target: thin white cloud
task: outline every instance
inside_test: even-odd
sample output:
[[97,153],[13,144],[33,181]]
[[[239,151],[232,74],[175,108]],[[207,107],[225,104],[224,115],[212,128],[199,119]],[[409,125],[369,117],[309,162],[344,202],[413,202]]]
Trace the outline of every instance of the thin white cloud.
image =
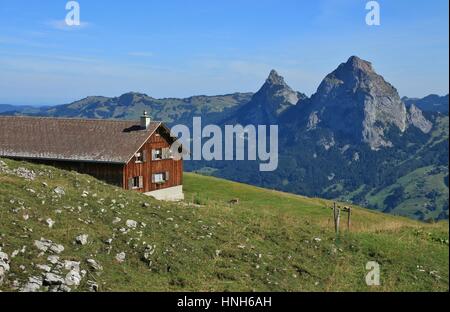
[[50,27],[57,30],[67,31],[71,31],[84,29],[92,25],[90,24],[92,23],[80,21],[80,25],[69,26],[66,22],[65,20],[49,20],[51,21],[47,21],[45,24]]
[[138,57],[152,57],[153,55],[153,53],[151,52],[144,52],[140,51],[136,51],[134,52],[129,52],[128,54],[129,56]]

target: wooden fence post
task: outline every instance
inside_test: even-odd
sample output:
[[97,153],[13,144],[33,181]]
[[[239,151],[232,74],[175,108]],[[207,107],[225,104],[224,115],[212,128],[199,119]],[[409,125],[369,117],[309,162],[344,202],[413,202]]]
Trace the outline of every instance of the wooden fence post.
[[338,208],[336,214],[336,219],[335,223],[336,229],[335,227],[336,235],[339,235],[340,222],[340,218],[341,210],[342,209]]
[[347,225],[348,231],[350,231],[351,223],[351,216],[352,210],[350,206],[348,209],[348,216]]
[[334,224],[336,227],[336,204],[334,201],[333,206],[333,218]]

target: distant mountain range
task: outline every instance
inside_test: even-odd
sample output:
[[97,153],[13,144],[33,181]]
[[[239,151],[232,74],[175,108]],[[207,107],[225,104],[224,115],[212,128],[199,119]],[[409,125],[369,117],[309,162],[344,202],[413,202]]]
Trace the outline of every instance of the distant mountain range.
[[99,96],[91,96],[69,104],[38,108],[34,107],[16,107],[7,111],[6,106],[2,114],[13,115],[27,115],[36,116],[86,118],[115,119],[137,119],[141,116],[143,111],[147,110],[155,120],[161,120],[172,125],[176,123],[185,124],[191,124],[193,116],[201,116],[211,122],[221,120],[226,116],[234,114],[237,109],[250,101],[254,93],[237,93],[225,95],[213,96],[195,96],[183,99],[174,98],[156,99],[144,94],[134,92],[130,92],[117,97],[111,98]]
[[32,108],[31,106],[19,106],[7,104],[0,104],[0,113],[10,112],[17,111],[21,111]]
[[278,124],[280,129],[280,159],[278,171],[260,173],[255,162],[239,161],[216,162],[194,161],[186,162],[186,169],[238,181],[300,194],[355,202],[384,212],[408,216],[422,220],[448,219],[448,131],[448,95],[443,97],[431,95],[421,99],[400,98],[396,89],[375,71],[371,63],[353,56],[324,78],[316,93],[309,98],[304,94],[293,90],[276,71],[272,71],[260,90],[255,93],[238,93],[220,96],[196,96],[185,99],[155,99],[144,94],[128,93],[116,98],[90,97],[70,104],[38,109],[20,109],[6,114],[19,114],[62,117],[115,118],[137,119],[145,108],[155,118],[172,125],[180,123],[190,125],[194,116],[202,116],[204,123],[215,123],[221,125],[232,123],[251,124]]
[[419,108],[424,111],[436,112],[447,113],[448,115],[449,109],[449,95],[441,96],[433,94],[425,97],[421,99],[404,97],[403,100],[407,106],[415,105]]

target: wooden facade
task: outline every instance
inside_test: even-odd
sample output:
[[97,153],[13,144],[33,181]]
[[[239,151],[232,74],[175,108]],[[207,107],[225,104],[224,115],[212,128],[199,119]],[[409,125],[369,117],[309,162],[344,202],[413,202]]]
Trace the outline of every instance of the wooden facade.
[[[137,191],[145,193],[166,188],[183,185],[183,164],[182,160],[175,160],[168,155],[167,155],[166,159],[153,159],[154,151],[157,150],[167,150],[170,146],[170,138],[164,128],[160,127],[144,144],[137,152],[144,156],[144,161],[139,161],[137,157],[133,157],[123,168],[122,181],[122,186],[126,189],[134,189]],[[142,186],[135,188],[130,185],[130,179],[142,177]],[[168,178],[160,182],[154,182],[153,177],[157,174],[161,174],[166,176]]]
[[[152,159],[155,150],[169,150],[172,140],[164,127],[159,127],[130,160],[127,164],[84,162],[64,161],[37,159],[29,159],[29,161],[53,166],[64,170],[75,171],[80,173],[87,174],[113,185],[119,186],[128,190],[133,190],[145,193],[181,185],[183,184],[183,160],[175,160],[169,155],[164,159]],[[155,182],[152,177],[156,174],[162,174],[167,178],[160,182]],[[134,187],[129,184],[132,179],[141,180],[141,185]],[[138,154],[145,155],[141,161],[137,156]]]
[[109,184],[118,186],[123,187],[122,180],[124,164],[103,163],[85,162],[63,161],[52,160],[36,159],[24,159],[24,160],[36,163],[43,164],[69,171],[75,171],[83,174],[87,174],[92,176],[96,178]]

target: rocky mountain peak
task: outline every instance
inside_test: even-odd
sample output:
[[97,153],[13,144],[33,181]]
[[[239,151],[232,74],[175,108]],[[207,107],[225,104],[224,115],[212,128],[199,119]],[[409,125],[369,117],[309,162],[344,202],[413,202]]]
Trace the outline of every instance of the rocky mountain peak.
[[371,63],[360,58],[356,56],[351,56],[346,63],[343,64],[344,67],[349,68],[354,71],[356,70],[360,70],[366,72],[372,72],[374,71]]
[[370,145],[373,150],[377,150],[383,147],[391,147],[392,144],[387,137],[387,130],[393,126],[403,133],[407,127],[407,113],[405,105],[401,100],[396,89],[374,70],[371,63],[353,55],[347,62],[343,63],[323,80],[312,100],[314,117],[335,130],[340,131],[348,136],[354,137]]
[[273,69],[270,73],[266,81],[266,83],[273,85],[280,85],[287,86],[283,77],[279,75],[277,71]]
[[258,99],[259,102],[264,102],[268,105],[275,110],[277,115],[286,109],[289,105],[296,105],[298,102],[304,95],[299,93],[295,91],[285,82],[284,78],[280,75],[274,70],[272,70],[269,75],[266,81],[260,90],[255,94],[254,98]]
[[235,121],[244,124],[272,124],[277,122],[278,118],[285,110],[298,104],[300,100],[305,99],[306,95],[295,91],[286,83],[284,78],[275,70],[272,70],[265,82],[258,92],[254,94],[251,100],[239,110],[238,116]]

